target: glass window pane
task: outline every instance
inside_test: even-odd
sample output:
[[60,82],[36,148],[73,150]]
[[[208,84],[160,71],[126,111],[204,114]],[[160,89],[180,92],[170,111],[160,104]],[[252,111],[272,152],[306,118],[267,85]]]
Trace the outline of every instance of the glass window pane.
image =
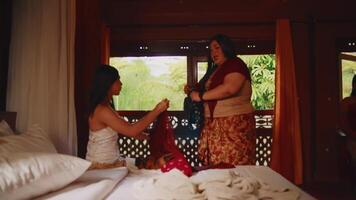
[[206,72],[208,64],[207,62],[197,62],[198,71],[197,69],[198,75],[198,79],[196,80],[199,80],[203,77]]
[[170,106],[169,110],[183,110],[183,103],[185,96],[183,89],[184,86],[187,82],[187,56],[153,56],[151,57],[114,57],[110,58],[110,65],[116,67],[119,71],[122,83],[123,83],[122,90],[119,96],[114,96],[114,105],[116,110],[152,110],[156,104],[163,99],[166,98],[170,100]]
[[264,54],[262,55],[243,55],[239,56],[247,65],[250,71],[251,76],[252,80],[252,102],[256,110],[263,110],[274,109],[275,95],[275,54]]
[[352,88],[352,79],[354,75],[355,73],[356,75],[356,52],[352,53],[343,53],[341,54],[346,56],[342,56],[341,62],[342,78],[342,98],[344,98],[350,96]]

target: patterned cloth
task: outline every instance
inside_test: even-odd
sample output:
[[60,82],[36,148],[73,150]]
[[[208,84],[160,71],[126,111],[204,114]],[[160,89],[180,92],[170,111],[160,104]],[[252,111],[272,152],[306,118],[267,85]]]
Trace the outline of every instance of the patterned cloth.
[[256,156],[255,155],[256,138],[255,125],[255,120],[253,112],[248,114],[244,114],[217,118],[206,118],[204,127],[201,134],[200,143],[198,149],[198,154],[204,165],[215,165],[221,163],[226,163],[234,165],[255,165]]
[[162,156],[166,154],[172,154],[172,159],[166,163],[161,167],[161,172],[168,172],[175,168],[183,172],[185,175],[190,176],[192,175],[192,169],[190,165],[184,156],[184,155],[176,145],[175,140],[174,133],[169,121],[168,114],[167,112],[163,112],[159,117],[157,121],[157,124],[152,133],[151,137],[149,141],[150,148],[150,152],[152,157],[157,159]]
[[179,156],[177,156],[173,159],[171,160],[161,167],[161,171],[164,172],[168,172],[175,168],[179,170],[185,174],[187,176],[191,176],[192,174],[192,169],[191,167],[183,155]]

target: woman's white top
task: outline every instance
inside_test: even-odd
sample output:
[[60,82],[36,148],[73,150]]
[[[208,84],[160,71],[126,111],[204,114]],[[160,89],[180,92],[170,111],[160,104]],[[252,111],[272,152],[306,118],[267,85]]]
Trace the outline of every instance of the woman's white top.
[[110,164],[114,163],[120,159],[120,155],[118,147],[118,134],[114,130],[109,127],[108,127],[95,131],[89,131],[89,142],[88,140],[86,159],[92,162],[101,163],[106,163]]

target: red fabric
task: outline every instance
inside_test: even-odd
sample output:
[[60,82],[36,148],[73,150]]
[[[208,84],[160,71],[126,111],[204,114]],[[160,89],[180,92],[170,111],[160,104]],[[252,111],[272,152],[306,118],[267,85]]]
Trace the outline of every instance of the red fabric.
[[157,124],[152,133],[149,141],[150,147],[151,156],[157,159],[164,155],[169,153],[172,154],[173,159],[169,161],[161,167],[161,172],[167,172],[174,168],[175,168],[183,172],[186,176],[191,176],[192,172],[192,168],[180,150],[175,144],[174,139],[175,141],[174,133],[169,121],[167,112],[163,112],[158,119]]
[[[209,87],[209,90],[213,89],[219,85],[223,83],[225,76],[230,73],[236,72],[242,74],[247,80],[251,81],[251,77],[248,69],[247,66],[240,58],[236,57],[237,58],[230,59],[226,61],[223,65],[219,67],[211,79],[211,83]],[[210,113],[210,117],[213,117],[213,113],[216,105],[217,104],[217,100],[212,100],[208,102]]]
[[164,165],[162,166],[161,171],[164,172],[168,172],[173,169],[175,168],[181,171],[187,176],[191,176],[192,174],[192,169],[191,167],[184,157],[185,156],[178,156],[168,162]]
[[300,113],[299,100],[297,88],[296,71],[296,67],[294,61],[294,56],[292,38],[290,23],[288,19],[279,19],[276,24],[276,62],[275,83],[276,87],[275,92],[275,105],[273,123],[273,137],[271,159],[271,168],[275,171],[279,173],[290,181],[296,184],[302,184],[303,180],[303,166],[301,133],[300,120]]

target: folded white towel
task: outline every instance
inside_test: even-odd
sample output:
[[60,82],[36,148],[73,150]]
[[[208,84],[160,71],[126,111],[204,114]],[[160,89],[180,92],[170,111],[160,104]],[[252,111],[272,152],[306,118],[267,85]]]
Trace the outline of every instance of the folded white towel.
[[256,200],[260,199],[279,200],[296,200],[300,197],[300,192],[285,188],[276,188],[253,177],[244,177],[232,169],[214,169],[202,171],[189,178],[184,175],[181,171],[174,169],[167,173],[164,173],[144,181],[136,182],[135,189],[136,198],[148,200],[172,200],[189,199],[198,200],[202,199],[215,200]]
[[135,197],[139,199],[152,200],[185,200],[189,199],[196,200],[205,200],[203,194],[198,193],[196,185],[193,184],[187,176],[185,176],[180,170],[174,169],[166,173],[163,173],[147,180],[137,182],[134,186],[135,190]]

